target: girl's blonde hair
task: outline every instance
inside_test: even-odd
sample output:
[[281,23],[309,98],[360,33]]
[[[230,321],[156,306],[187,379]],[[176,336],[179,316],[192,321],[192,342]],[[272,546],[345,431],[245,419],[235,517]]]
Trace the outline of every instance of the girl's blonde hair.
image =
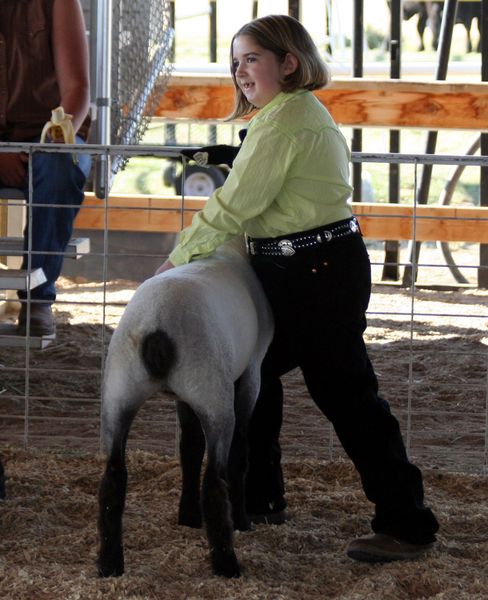
[[274,53],[280,62],[284,61],[287,53],[293,54],[298,60],[298,67],[294,72],[286,76],[281,83],[283,92],[290,92],[300,89],[316,90],[323,87],[330,82],[330,71],[322,59],[309,33],[298,20],[286,15],[269,15],[252,21],[241,27],[232,39],[230,53],[231,73],[236,93],[234,112],[227,118],[232,119],[244,116],[256,109],[246,98],[237,84],[233,62],[233,45],[236,38],[243,35],[249,36],[261,47]]

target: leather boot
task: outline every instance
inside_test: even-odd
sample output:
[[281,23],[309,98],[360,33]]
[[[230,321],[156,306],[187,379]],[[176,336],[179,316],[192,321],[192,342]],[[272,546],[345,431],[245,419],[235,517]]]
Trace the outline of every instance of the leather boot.
[[[38,337],[54,335],[55,333],[55,323],[52,309],[50,304],[32,303],[30,307],[30,328],[29,332],[31,337]],[[17,335],[23,336],[27,336],[27,304],[22,304],[18,319],[17,331]]]

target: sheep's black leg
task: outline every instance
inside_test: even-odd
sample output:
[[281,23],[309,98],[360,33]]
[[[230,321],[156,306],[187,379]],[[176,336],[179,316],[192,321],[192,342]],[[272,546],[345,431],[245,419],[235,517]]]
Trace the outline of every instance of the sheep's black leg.
[[251,521],[247,513],[245,505],[245,492],[244,483],[247,466],[247,440],[244,428],[236,424],[229,461],[229,495],[231,503],[234,528],[241,531],[246,531],[251,529]]
[[97,564],[100,577],[121,576],[124,572],[124,562],[122,532],[122,518],[125,502],[127,483],[127,471],[125,461],[125,439],[114,444],[107,462],[105,473],[101,482],[99,493],[99,519],[98,524],[100,540],[100,548]]
[[5,475],[3,465],[1,461],[0,462],[0,499],[4,499],[6,494],[5,487]]
[[240,577],[240,570],[233,546],[233,525],[226,478],[226,469],[228,462],[233,430],[234,426],[232,414],[227,423],[222,419],[217,419],[219,429],[204,427],[207,441],[208,463],[203,479],[202,492],[202,506],[210,552],[212,567],[214,574],[229,577]]
[[248,463],[247,429],[255,403],[259,388],[259,375],[258,368],[250,367],[235,384],[235,407],[236,423],[229,461],[228,477],[230,486],[229,493],[232,505],[234,528],[245,532],[251,528],[251,521],[246,510],[245,501],[245,479]]
[[182,476],[182,489],[179,507],[178,524],[198,528],[202,526],[202,518],[200,502],[200,483],[201,467],[205,450],[205,437],[199,419],[189,405],[181,401],[177,401],[177,411],[181,427],[180,446],[180,457]]

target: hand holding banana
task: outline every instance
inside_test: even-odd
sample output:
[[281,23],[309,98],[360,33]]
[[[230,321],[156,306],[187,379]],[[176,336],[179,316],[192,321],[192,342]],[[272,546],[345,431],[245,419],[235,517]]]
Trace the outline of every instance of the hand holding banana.
[[[75,144],[75,134],[72,122],[73,115],[65,113],[63,107],[61,106],[52,110],[51,120],[44,125],[41,135],[40,143],[44,143],[48,136],[54,143],[60,143]],[[75,156],[73,156],[73,162],[77,162]]]

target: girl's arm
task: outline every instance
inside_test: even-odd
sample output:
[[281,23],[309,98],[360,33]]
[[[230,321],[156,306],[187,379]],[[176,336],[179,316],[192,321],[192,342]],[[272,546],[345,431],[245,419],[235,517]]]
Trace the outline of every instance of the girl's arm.
[[88,46],[86,36],[86,29],[81,6],[79,0],[55,0],[53,7],[52,43],[55,67],[61,99],[59,104],[64,107],[65,112],[73,115],[73,129],[77,131],[87,115],[90,99]]
[[295,144],[276,127],[261,124],[249,133],[224,184],[213,193],[202,210],[195,214],[191,225],[181,232],[179,244],[170,255],[170,260],[175,266],[207,256],[230,237],[247,231],[248,223],[263,214],[274,202],[287,177],[296,153]]

